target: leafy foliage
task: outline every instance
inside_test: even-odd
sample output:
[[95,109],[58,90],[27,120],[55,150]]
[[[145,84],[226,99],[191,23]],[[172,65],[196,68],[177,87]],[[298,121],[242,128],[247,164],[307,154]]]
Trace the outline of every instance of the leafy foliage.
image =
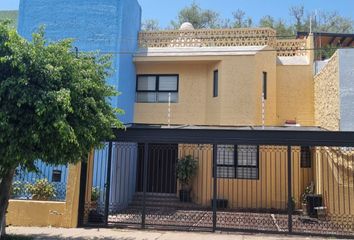
[[0,24],[0,145],[5,147],[0,147],[0,177],[2,171],[22,165],[30,169],[34,167],[34,161],[38,159],[50,164],[59,164],[74,163],[86,157],[89,151],[94,147],[99,146],[101,142],[112,136],[112,127],[123,127],[115,115],[121,112],[111,107],[108,101],[110,96],[114,96],[118,93],[111,87],[106,85],[105,79],[110,75],[110,57],[91,54],[83,54],[77,57],[72,52],[73,47],[71,39],[53,43],[46,42],[44,38],[44,32],[40,31],[33,35],[33,41],[29,42],[22,38],[5,24]]
[[99,200],[101,191],[99,187],[92,187],[91,196],[91,201],[93,202],[97,202]]
[[142,31],[156,31],[160,30],[160,28],[158,20],[152,19],[146,19],[142,24]]
[[11,27],[15,27],[16,28],[18,21],[18,11],[0,11],[0,21],[3,20],[8,20],[10,21],[10,25]]
[[188,155],[178,161],[177,164],[176,171],[177,169],[177,177],[183,188],[187,186],[196,173],[198,167],[197,162],[191,155]]
[[210,10],[203,10],[197,3],[193,2],[191,5],[186,7],[181,10],[178,14],[177,20],[171,22],[172,28],[177,29],[181,26],[181,24],[185,22],[189,22],[193,24],[193,25],[196,29],[205,28],[217,28],[219,25],[219,15],[217,12]]
[[29,190],[26,190],[32,195],[32,199],[35,200],[40,200],[45,201],[52,200],[56,195],[56,190],[53,184],[49,183],[47,179],[39,179],[33,184],[29,184],[25,187]]
[[[57,42],[47,42],[44,37],[44,31],[41,30],[33,35],[33,40],[30,42],[20,37],[16,31],[5,23],[0,21],[0,147],[0,239],[5,233],[5,215],[10,195],[11,183],[16,167],[20,166],[30,170],[35,170],[35,161],[39,159],[48,164],[57,165],[77,162],[87,158],[89,151],[93,148],[100,146],[102,142],[113,136],[112,128],[121,128],[122,124],[117,117],[121,110],[113,108],[109,103],[110,97],[118,95],[114,88],[106,85],[106,80],[111,74],[110,56],[95,54],[81,54],[77,56],[73,52],[73,45],[71,40],[64,40]],[[44,182],[40,182],[32,190],[36,198],[51,198],[53,193],[52,187]],[[41,195],[38,189],[44,190],[45,195]]]
[[20,196],[20,195],[25,193],[26,191],[26,184],[20,181],[15,181],[12,183],[11,194],[13,196]]
[[255,26],[258,27],[269,27],[275,29],[277,32],[278,36],[284,36],[289,37],[295,35],[297,31],[310,31],[310,23],[311,21],[313,31],[323,32],[346,33],[351,33],[354,29],[353,19],[341,16],[338,12],[334,11],[307,12],[303,5],[293,6],[289,8],[289,19],[277,19],[269,15],[263,16],[258,23],[255,23],[251,17],[247,16],[246,12],[241,9],[237,9],[232,12],[233,18],[234,19],[222,18],[219,13],[209,9],[202,9],[195,1],[190,5],[180,10],[175,21],[171,21],[171,28],[178,29],[183,22],[191,22],[196,29],[205,28],[242,28]]
[[301,196],[301,200],[302,204],[306,204],[307,202],[307,195],[312,194],[313,194],[313,192],[314,186],[312,182],[310,185],[306,186],[306,188],[304,190],[303,194]]

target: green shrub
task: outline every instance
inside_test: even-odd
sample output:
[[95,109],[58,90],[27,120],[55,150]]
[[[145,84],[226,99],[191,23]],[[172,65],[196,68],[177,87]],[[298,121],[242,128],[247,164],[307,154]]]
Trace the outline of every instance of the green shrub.
[[98,187],[92,187],[91,197],[91,201],[93,202],[97,202],[99,200],[100,196],[100,188]]
[[12,184],[11,193],[10,193],[12,197],[21,196],[19,195],[25,194],[27,190],[26,187],[27,184],[20,181],[14,181]]
[[177,164],[177,177],[182,186],[181,185],[182,189],[184,189],[188,186],[191,179],[196,173],[197,169],[197,161],[190,155],[187,156],[179,160]]
[[45,201],[52,200],[56,195],[56,190],[53,184],[49,183],[47,179],[39,179],[33,184],[29,184],[27,185],[28,191],[32,196],[32,199],[35,200],[41,200]]

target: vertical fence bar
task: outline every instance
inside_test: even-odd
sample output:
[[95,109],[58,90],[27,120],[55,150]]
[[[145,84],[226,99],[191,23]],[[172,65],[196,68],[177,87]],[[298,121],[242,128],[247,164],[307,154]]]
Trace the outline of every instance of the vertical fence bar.
[[213,232],[217,231],[216,230],[217,224],[217,146],[215,143],[213,146],[213,160],[212,158],[213,164],[213,199],[212,203],[213,213]]
[[146,228],[145,227],[146,217],[146,201],[147,183],[147,179],[148,165],[149,145],[148,143],[144,143],[144,151],[143,168],[143,201],[142,218],[142,229]]
[[82,161],[81,165],[80,180],[79,202],[79,206],[78,213],[79,214],[78,219],[78,227],[82,227],[84,224],[84,220],[86,204],[86,198],[85,200],[86,192],[87,174],[87,162],[83,161]]
[[288,171],[288,229],[289,233],[292,233],[292,227],[293,229],[292,222],[292,166],[292,151],[291,145],[288,145],[287,149]]
[[108,153],[107,172],[105,188],[106,187],[105,205],[105,222],[107,226],[108,224],[109,213],[110,195],[110,186],[111,176],[112,150],[112,143],[110,140],[109,144]]

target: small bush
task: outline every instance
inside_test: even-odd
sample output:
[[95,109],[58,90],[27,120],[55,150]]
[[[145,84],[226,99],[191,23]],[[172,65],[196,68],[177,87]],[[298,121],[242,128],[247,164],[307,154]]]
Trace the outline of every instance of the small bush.
[[41,180],[37,180],[34,184],[29,184],[27,185],[28,191],[32,196],[32,199],[35,200],[41,200],[45,201],[52,200],[56,195],[56,190],[53,184],[49,183],[47,179],[39,179]]
[[15,181],[12,183],[11,194],[10,192],[12,198],[13,197],[17,197],[23,195],[25,195],[27,191],[27,187],[26,189],[27,184],[23,182],[19,181]]
[[98,187],[92,187],[91,197],[91,201],[93,202],[97,202],[99,200],[100,196],[100,188]]
[[190,181],[196,173],[198,165],[197,166],[197,161],[190,155],[187,156],[179,160],[177,164],[177,177],[180,183],[181,183],[182,189],[184,189],[189,185]]

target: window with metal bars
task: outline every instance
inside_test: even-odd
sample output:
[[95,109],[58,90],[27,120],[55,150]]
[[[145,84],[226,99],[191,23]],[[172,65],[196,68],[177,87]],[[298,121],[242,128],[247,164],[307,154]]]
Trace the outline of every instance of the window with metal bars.
[[226,178],[249,179],[259,179],[259,150],[258,146],[254,145],[217,145],[217,168],[216,173],[218,178]]
[[306,146],[307,147],[303,146],[301,148],[300,154],[300,158],[301,168],[311,168],[312,166],[312,152],[310,147]]

